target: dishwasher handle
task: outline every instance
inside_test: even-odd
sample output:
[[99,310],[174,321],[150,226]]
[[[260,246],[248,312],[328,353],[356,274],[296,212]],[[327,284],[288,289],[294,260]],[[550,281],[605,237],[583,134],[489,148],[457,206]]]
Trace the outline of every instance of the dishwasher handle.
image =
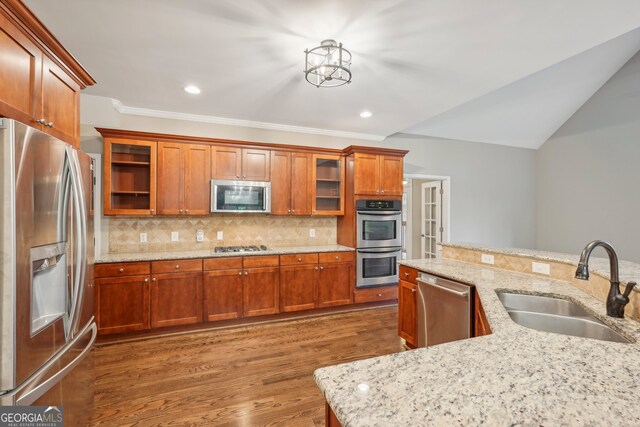
[[418,283],[428,285],[439,289],[446,292],[453,294],[461,298],[465,299],[469,299],[469,291],[459,291],[446,286],[446,282],[444,285],[441,283],[437,283],[434,281],[430,281],[428,282],[418,279]]

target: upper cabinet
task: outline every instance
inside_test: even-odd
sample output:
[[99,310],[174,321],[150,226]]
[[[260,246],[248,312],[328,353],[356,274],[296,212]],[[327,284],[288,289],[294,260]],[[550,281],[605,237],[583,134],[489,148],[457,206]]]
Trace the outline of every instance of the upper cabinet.
[[270,150],[253,149],[227,146],[216,146],[212,147],[211,158],[211,168],[213,179],[230,180],[263,181],[270,181]]
[[354,153],[354,194],[359,195],[372,195],[401,196],[403,188],[402,184],[403,170],[403,156],[363,153]]
[[112,138],[105,138],[104,145],[104,215],[154,215],[156,207],[156,159],[157,143],[152,141],[141,141]]
[[210,147],[206,145],[186,144],[166,142],[159,142],[158,148],[157,205],[157,213],[163,215],[201,215],[208,214],[210,210],[210,193],[209,189],[210,173]]
[[17,120],[73,145],[79,147],[80,122],[79,117],[79,98],[80,90],[96,83],[91,77],[56,40],[41,23],[21,2],[14,0],[1,0],[0,5],[0,116]]
[[312,159],[312,155],[308,153],[279,151],[273,150],[271,153],[271,182],[272,186],[271,209],[271,213],[275,215],[310,215],[312,210],[311,205]]
[[344,157],[337,155],[321,155],[317,154],[313,156],[312,199],[312,213],[315,215],[344,215]]

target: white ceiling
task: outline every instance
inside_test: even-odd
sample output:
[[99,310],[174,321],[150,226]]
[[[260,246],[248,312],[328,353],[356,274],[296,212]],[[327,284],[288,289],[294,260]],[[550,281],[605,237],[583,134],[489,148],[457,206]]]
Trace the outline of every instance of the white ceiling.
[[[351,132],[381,137],[404,131],[426,135],[536,148],[556,129],[639,48],[638,32],[622,36],[640,27],[640,1],[631,0],[583,0],[327,0],[321,1],[261,0],[25,0],[28,5],[99,82],[86,93],[118,99],[126,107],[161,110],[246,121]],[[303,49],[313,47],[326,38],[335,38],[353,53],[353,83],[343,87],[317,89],[303,80]],[[181,90],[188,83],[202,87],[202,95],[192,97]],[[371,119],[362,119],[357,115],[366,108],[374,113]]]

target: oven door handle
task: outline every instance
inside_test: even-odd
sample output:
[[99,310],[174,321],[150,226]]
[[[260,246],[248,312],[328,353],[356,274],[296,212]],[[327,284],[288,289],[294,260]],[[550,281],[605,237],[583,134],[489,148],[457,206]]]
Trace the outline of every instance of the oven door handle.
[[369,250],[361,249],[357,249],[357,252],[360,253],[382,254],[392,253],[396,253],[401,252],[401,249],[395,249],[386,251],[374,250],[376,249]]
[[357,211],[358,216],[359,215],[375,215],[379,216],[386,215],[401,215],[401,211]]

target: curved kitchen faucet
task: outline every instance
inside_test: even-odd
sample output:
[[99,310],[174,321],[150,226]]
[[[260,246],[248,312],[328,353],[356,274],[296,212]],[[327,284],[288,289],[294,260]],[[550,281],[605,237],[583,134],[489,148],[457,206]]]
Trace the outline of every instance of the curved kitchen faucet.
[[599,240],[594,240],[585,246],[581,254],[579,263],[575,275],[575,279],[585,280],[589,280],[588,261],[591,253],[596,247],[600,246],[604,248],[608,255],[610,263],[610,288],[606,303],[607,315],[619,318],[624,318],[624,308],[629,302],[629,294],[636,285],[635,281],[627,283],[624,293],[620,293],[619,284],[619,273],[618,258],[616,253],[612,246],[606,242]]

